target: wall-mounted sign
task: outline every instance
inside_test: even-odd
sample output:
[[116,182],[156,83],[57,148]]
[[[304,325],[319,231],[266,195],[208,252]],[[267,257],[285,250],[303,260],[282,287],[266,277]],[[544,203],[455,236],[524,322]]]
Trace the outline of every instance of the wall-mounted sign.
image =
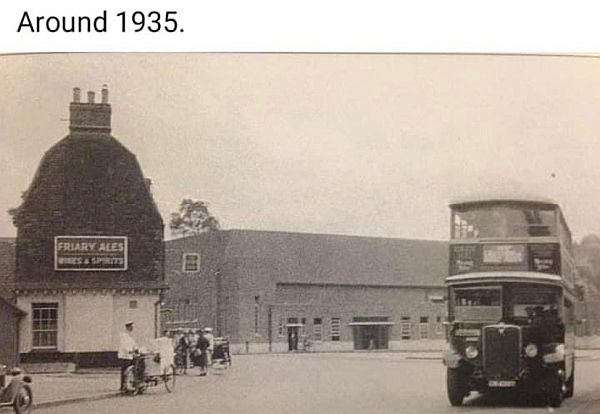
[[122,271],[127,270],[127,237],[119,236],[56,236],[54,242],[54,268],[58,271]]

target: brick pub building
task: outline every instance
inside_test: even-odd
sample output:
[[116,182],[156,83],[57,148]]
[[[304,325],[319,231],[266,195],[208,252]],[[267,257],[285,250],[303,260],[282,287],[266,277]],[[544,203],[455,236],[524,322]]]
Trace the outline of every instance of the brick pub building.
[[164,323],[167,329],[213,327],[218,335],[229,337],[236,352],[253,352],[284,351],[294,348],[294,338],[298,338],[300,350],[304,338],[309,338],[314,350],[407,349],[439,347],[444,339],[443,323],[446,313],[444,280],[448,264],[448,246],[446,242],[267,231],[227,230],[167,241],[165,271],[170,290],[165,296]]
[[15,216],[17,229],[16,248],[16,268],[12,292],[17,305],[25,314],[20,323],[19,341],[22,362],[72,361],[82,366],[115,364],[119,335],[127,319],[136,322],[136,336],[142,342],[155,336],[164,281],[163,223],[136,157],[111,135],[111,107],[108,101],[108,90],[103,87],[101,102],[96,104],[93,92],[88,92],[88,102],[81,102],[79,89],[75,88],[70,110],[69,134],[46,152]]

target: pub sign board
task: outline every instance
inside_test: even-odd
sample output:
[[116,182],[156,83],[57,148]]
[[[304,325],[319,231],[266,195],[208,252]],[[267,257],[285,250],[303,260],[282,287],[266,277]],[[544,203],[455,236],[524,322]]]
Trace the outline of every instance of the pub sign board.
[[128,265],[127,261],[128,241],[127,237],[121,236],[56,236],[54,239],[54,269],[57,271],[126,271]]

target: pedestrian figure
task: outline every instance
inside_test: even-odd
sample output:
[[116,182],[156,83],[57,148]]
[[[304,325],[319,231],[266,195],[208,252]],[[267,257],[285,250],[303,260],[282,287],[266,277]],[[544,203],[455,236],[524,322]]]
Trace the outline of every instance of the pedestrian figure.
[[118,357],[120,364],[121,371],[120,372],[120,392],[126,392],[125,375],[126,369],[133,364],[133,358],[134,354],[137,350],[137,346],[135,341],[131,335],[134,328],[134,324],[131,320],[125,323],[125,332],[121,333],[118,352]]
[[193,356],[196,345],[197,340],[195,337],[194,331],[191,329],[189,329],[186,336],[187,350],[187,368],[192,368],[194,367],[194,363]]
[[200,368],[200,376],[206,376],[208,371],[208,348],[210,345],[209,339],[202,333],[201,333],[196,344],[196,349],[195,353],[196,363]]
[[210,327],[205,327],[203,333],[207,341],[208,339],[209,345],[207,349],[207,366],[211,366],[212,364],[212,357],[214,350],[214,336],[212,333],[213,329]]
[[175,355],[176,366],[179,372],[185,374],[187,369],[187,360],[188,346],[185,337],[186,336],[184,331],[182,328],[178,328],[176,335],[174,339]]
[[184,370],[190,367],[190,335],[184,333],[179,340],[178,349],[179,353],[180,351],[183,356],[184,362]]

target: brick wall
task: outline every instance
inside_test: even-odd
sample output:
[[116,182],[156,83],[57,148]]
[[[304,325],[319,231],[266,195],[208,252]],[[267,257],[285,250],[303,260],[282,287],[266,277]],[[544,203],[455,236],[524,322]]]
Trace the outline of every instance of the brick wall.
[[[331,318],[340,318],[340,342],[353,341],[352,328],[348,325],[354,317],[377,316],[386,317],[395,324],[390,327],[390,341],[401,340],[401,323],[403,317],[410,317],[410,340],[423,339],[420,330],[420,319],[427,316],[427,338],[443,338],[444,334],[441,323],[446,319],[446,303],[435,303],[430,300],[431,296],[439,296],[445,293],[444,288],[393,287],[329,286],[278,285],[272,307],[273,321],[276,331],[280,322],[286,323],[289,317],[306,318],[306,333],[313,333],[313,318],[322,318],[323,340],[331,340]],[[279,336],[277,331],[272,338],[285,342],[288,338]],[[267,326],[262,329],[266,332]]]
[[[228,261],[224,260],[229,234],[225,232],[212,232],[197,236],[168,241],[165,245],[165,278],[170,290],[165,294],[163,309],[168,310],[162,312],[162,327],[170,329],[181,327],[186,328],[200,328],[210,326],[214,328],[217,335],[229,336],[232,340],[236,340],[239,327],[238,312],[237,279],[238,267],[235,261]],[[198,254],[200,258],[198,271],[192,272],[183,270],[183,254]]]
[[[422,317],[427,318],[426,337],[443,338],[442,324],[446,314],[446,303],[432,303],[431,296],[443,296],[446,290],[441,286],[421,287],[408,284],[398,287],[404,280],[399,276],[395,286],[377,283],[368,286],[369,275],[364,276],[365,283],[341,283],[346,278],[347,266],[340,266],[340,274],[330,273],[329,278],[339,279],[340,283],[321,285],[304,281],[307,277],[293,262],[298,260],[293,251],[285,253],[285,249],[279,245],[279,257],[269,246],[278,243],[278,233],[273,233],[234,230],[215,232],[166,242],[166,279],[170,287],[165,297],[165,306],[170,312],[163,312],[163,326],[170,329],[179,328],[214,326],[218,335],[229,336],[232,343],[255,348],[259,344],[268,344],[270,333],[272,344],[287,340],[286,334],[279,336],[279,323],[293,317],[306,319],[306,330],[312,330],[313,318],[323,318],[323,338],[329,335],[331,318],[341,318],[341,342],[352,342],[352,328],[348,326],[354,316],[386,316],[396,324],[390,327],[390,341],[400,340],[400,325],[402,317],[410,317],[410,339],[421,338],[420,322]],[[187,253],[200,254],[200,269],[196,272],[183,272],[183,256]],[[364,260],[379,260],[376,254]],[[311,263],[312,267],[318,267],[318,263]],[[299,283],[287,282],[296,279]]]

